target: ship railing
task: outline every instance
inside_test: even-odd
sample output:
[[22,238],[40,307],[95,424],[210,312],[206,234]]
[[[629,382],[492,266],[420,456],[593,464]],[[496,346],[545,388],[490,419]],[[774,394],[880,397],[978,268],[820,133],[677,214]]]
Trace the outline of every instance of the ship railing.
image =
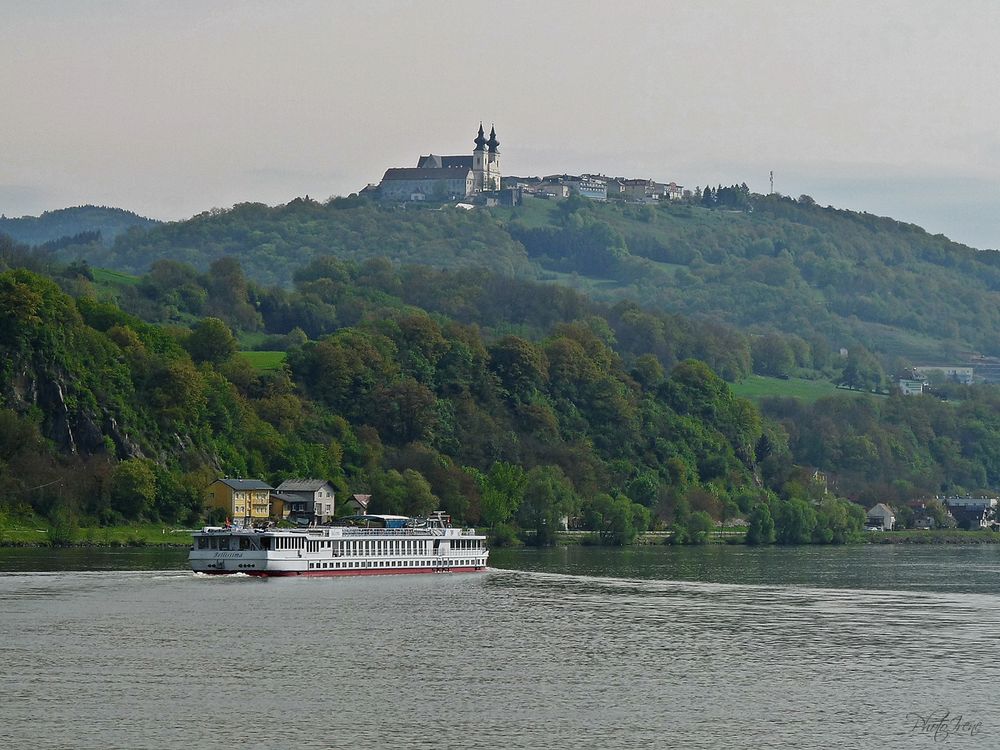
[[343,527],[343,536],[363,536],[367,535],[390,536],[435,535],[442,535],[443,530],[431,528],[367,528]]

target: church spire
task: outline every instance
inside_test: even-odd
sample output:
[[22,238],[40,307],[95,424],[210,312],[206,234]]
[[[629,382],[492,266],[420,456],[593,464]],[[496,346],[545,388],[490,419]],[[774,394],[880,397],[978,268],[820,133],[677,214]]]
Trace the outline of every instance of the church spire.
[[498,153],[498,148],[500,143],[496,136],[495,125],[491,125],[491,128],[489,140],[487,142],[489,152],[494,154]]
[[479,129],[477,137],[474,142],[476,147],[475,151],[483,151],[485,146],[487,142],[485,137],[484,128],[481,122]]

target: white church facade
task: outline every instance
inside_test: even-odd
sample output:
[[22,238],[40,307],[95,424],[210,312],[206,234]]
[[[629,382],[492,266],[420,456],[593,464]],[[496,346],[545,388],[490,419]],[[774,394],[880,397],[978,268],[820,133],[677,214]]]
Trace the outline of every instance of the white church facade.
[[386,171],[379,185],[379,194],[382,199],[403,201],[442,200],[465,198],[486,192],[499,191],[501,186],[499,147],[500,143],[492,126],[488,140],[481,123],[478,134],[474,141],[475,147],[471,155],[443,156],[433,155],[421,156],[415,168],[391,168]]

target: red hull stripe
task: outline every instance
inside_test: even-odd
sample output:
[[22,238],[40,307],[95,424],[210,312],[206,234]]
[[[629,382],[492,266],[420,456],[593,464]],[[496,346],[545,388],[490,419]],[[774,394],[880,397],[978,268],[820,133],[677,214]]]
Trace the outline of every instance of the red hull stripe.
[[485,572],[487,568],[470,566],[456,567],[443,568],[369,568],[347,569],[318,569],[302,571],[262,571],[248,570],[226,571],[219,570],[199,571],[205,574],[222,575],[241,573],[251,576],[262,577],[284,577],[307,576],[319,577],[373,575],[447,573],[451,572],[458,573]]

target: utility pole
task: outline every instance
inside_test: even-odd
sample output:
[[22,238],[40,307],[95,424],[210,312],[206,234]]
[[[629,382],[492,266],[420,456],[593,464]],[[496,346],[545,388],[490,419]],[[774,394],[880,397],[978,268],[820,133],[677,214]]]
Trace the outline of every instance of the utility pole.
[[772,169],[770,172],[770,194],[773,195],[774,193],[774,174]]

